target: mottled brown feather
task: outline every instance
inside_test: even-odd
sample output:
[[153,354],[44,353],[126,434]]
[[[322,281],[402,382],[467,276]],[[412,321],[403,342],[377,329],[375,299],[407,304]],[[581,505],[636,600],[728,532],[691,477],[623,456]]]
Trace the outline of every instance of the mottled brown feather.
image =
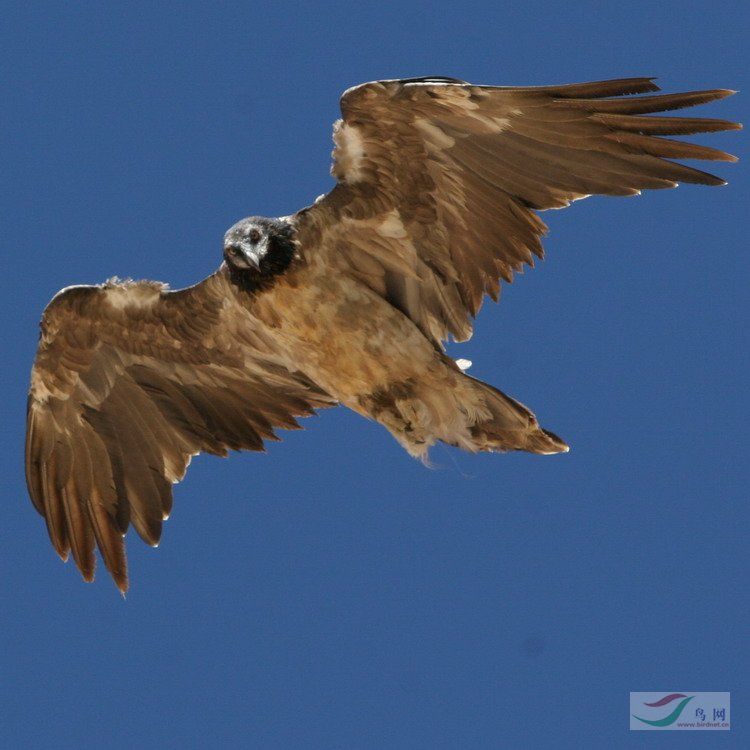
[[[514,273],[543,255],[540,240],[547,228],[532,211],[563,207],[590,194],[635,195],[641,190],[674,187],[679,181],[719,186],[723,179],[667,159],[733,160],[733,156],[712,148],[662,139],[657,136],[730,130],[741,126],[724,120],[654,116],[650,113],[686,108],[721,99],[734,93],[725,89],[639,96],[660,90],[649,77],[556,86],[507,88],[447,81],[381,81],[361,85],[346,91],[341,101],[342,120],[336,125],[333,173],[339,183],[333,191],[297,216],[301,247],[327,254],[332,268],[361,280],[408,316],[436,346],[450,335],[461,341],[471,334],[470,316],[476,315],[485,294],[497,299],[500,279],[510,283]],[[379,226],[395,227],[400,223],[404,234],[391,232],[373,242]]]
[[191,456],[203,450],[225,456],[228,449],[263,450],[263,439],[276,439],[273,427],[298,428],[295,417],[336,403],[306,377],[289,369],[254,333],[250,315],[235,299],[225,275],[221,271],[194,287],[173,293],[153,282],[110,282],[98,287],[74,287],[63,291],[49,304],[42,319],[42,337],[34,366],[28,408],[26,455],[27,484],[34,506],[44,516],[54,548],[65,559],[70,551],[85,580],[93,580],[96,546],[119,589],[126,592],[128,583],[123,536],[130,524],[148,544],[159,542],[163,520],[172,508],[172,484],[183,477]]

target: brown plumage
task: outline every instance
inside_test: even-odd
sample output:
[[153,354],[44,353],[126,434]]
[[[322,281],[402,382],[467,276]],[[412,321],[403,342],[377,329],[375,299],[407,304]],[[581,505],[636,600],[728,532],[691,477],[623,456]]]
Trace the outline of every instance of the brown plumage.
[[412,455],[423,457],[437,440],[470,450],[560,452],[568,449],[561,439],[540,427],[531,411],[503,393],[466,375],[441,347],[448,336],[465,341],[485,294],[497,300],[501,283],[543,254],[540,239],[547,229],[534,211],[561,207],[591,194],[632,195],[643,189],[673,187],[680,181],[719,186],[721,179],[670,159],[735,160],[718,150],[661,136],[736,129],[741,126],[722,120],[661,116],[653,114],[709,102],[734,93],[726,90],[634,96],[659,89],[647,78],[534,88],[485,87],[441,78],[373,82],[346,91],[341,102],[343,117],[334,128],[334,189],[309,207],[282,219],[245,218],[227,232],[222,267],[194,287],[174,292],[155,282],[111,282],[95,287],[69,287],[55,297],[45,311],[29,397],[26,454],[27,482],[34,505],[45,518],[52,545],[64,560],[71,552],[85,580],[93,580],[96,546],[120,590],[128,586],[123,537],[131,523],[145,542],[156,544],[172,504],[171,485],[183,478],[191,456],[202,451],[226,456],[228,450],[261,450],[276,428],[297,428],[296,418],[339,402],[383,424]]

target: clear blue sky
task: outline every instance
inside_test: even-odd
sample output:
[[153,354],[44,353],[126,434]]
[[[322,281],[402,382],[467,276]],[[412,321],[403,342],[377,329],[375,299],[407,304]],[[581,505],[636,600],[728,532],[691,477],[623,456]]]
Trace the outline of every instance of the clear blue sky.
[[[750,90],[746,2],[414,3],[397,4],[319,3],[19,3],[6,4],[0,31],[2,91],[3,393],[0,738],[3,747],[500,748],[747,748],[750,744],[748,629],[747,286],[749,182],[746,163],[713,165],[731,184],[724,188],[682,187],[629,199],[592,198],[562,212],[548,212],[547,260],[504,291],[502,304],[484,306],[472,341],[452,351],[475,362],[472,372],[525,402],[573,447],[568,456],[468,455],[438,447],[431,470],[409,458],[383,429],[341,409],[327,411],[262,454],[197,458],[175,494],[174,512],[156,552],[129,535],[132,588],[125,602],[103,572],[92,586],[56,558],[26,494],[22,471],[25,400],[41,311],[55,291],[72,283],[97,283],[113,275],[164,280],[179,288],[203,278],[219,264],[223,231],[243,215],[292,213],[329,189],[330,132],[341,91],[356,83],[383,77],[441,74],[502,85],[562,83],[634,75],[658,75],[665,90],[723,87]],[[732,691],[734,730],[707,738],[684,732],[655,737],[627,731],[630,691]],[[704,115],[747,120],[747,94],[702,109]],[[701,141],[743,155],[748,139],[737,133],[702,137]]]

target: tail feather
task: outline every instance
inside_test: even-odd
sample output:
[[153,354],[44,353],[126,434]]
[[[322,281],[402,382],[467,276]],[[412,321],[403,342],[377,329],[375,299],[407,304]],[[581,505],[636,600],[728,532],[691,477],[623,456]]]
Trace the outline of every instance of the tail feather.
[[538,454],[553,454],[569,451],[569,446],[559,437],[553,433],[542,428],[534,415],[527,407],[488,384],[465,375],[473,383],[473,388],[480,391],[482,399],[487,409],[491,414],[490,418],[478,422],[471,427],[471,433],[478,451],[503,451],[520,450]]

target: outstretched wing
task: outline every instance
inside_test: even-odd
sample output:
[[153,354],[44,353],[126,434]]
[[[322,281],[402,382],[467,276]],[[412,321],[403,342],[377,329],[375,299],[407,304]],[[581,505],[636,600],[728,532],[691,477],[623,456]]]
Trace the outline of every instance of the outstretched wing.
[[355,276],[411,318],[436,345],[449,334],[461,341],[471,336],[470,316],[476,315],[485,293],[497,300],[501,279],[511,282],[514,272],[544,255],[540,241],[547,228],[534,211],[568,206],[570,202],[593,194],[632,195],[643,189],[675,187],[680,181],[720,186],[725,181],[669,159],[735,160],[729,153],[660,136],[738,129],[739,124],[713,119],[644,115],[706,103],[730,95],[733,91],[717,90],[654,96],[623,96],[659,90],[650,78],[638,78],[561,86],[518,88],[477,86],[451,79],[419,79],[372,82],[348,90],[341,99],[343,118],[334,126],[334,190],[296,216],[302,247],[326,254],[326,261],[341,272]]
[[71,287],[55,297],[45,311],[28,404],[26,454],[27,485],[35,507],[44,516],[53,546],[64,560],[70,551],[85,580],[93,580],[96,546],[121,592],[128,586],[123,536],[131,523],[145,542],[156,545],[172,504],[171,485],[183,478],[191,457],[201,451],[225,456],[228,449],[263,450],[263,440],[276,439],[273,427],[299,428],[294,416],[311,414],[315,408],[332,405],[334,401],[302,374],[294,371],[277,355],[250,313],[233,301],[219,273],[188,289],[171,292],[152,282],[109,283],[98,287]]

